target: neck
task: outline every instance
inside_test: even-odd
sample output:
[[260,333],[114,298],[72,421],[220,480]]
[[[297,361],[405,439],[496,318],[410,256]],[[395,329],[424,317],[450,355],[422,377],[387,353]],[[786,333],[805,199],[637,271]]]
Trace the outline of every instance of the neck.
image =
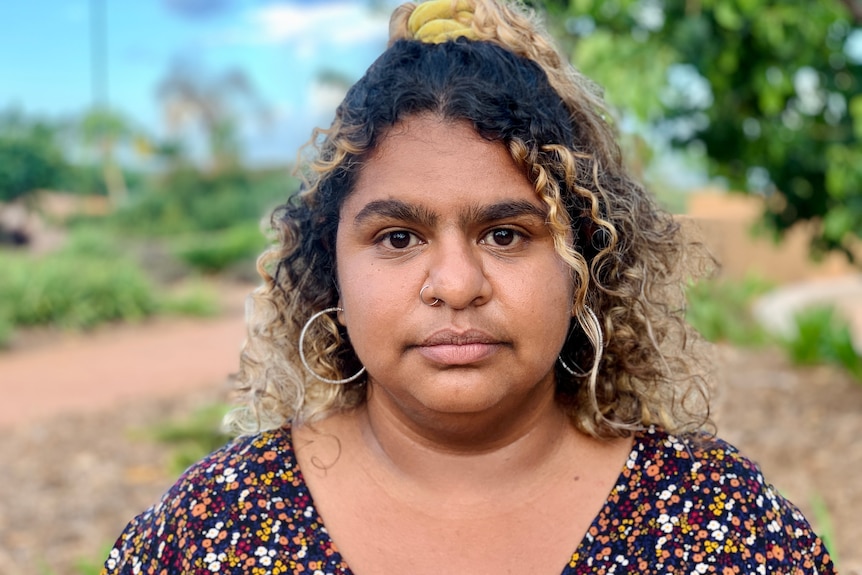
[[470,484],[487,491],[489,485],[512,486],[514,482],[536,482],[538,474],[545,470],[550,473],[559,468],[559,457],[566,457],[573,442],[580,436],[556,404],[552,394],[543,394],[525,407],[522,403],[520,409],[488,414],[426,414],[410,417],[381,398],[371,398],[355,415],[365,444],[384,464],[388,472],[413,484],[424,484],[430,489],[437,486],[470,488]]

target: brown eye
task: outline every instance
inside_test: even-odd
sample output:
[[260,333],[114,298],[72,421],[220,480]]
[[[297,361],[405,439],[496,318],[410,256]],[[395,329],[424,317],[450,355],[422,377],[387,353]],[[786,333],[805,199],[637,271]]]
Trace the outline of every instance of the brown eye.
[[492,233],[495,243],[499,245],[509,245],[515,240],[515,234],[512,230],[502,229],[500,230],[496,230]]
[[397,249],[404,249],[411,246],[413,240],[413,236],[411,233],[404,231],[394,231],[387,234],[386,239],[391,247]]
[[482,239],[481,243],[493,246],[502,247],[508,247],[517,242],[521,234],[514,230],[506,228],[499,228],[491,231]]

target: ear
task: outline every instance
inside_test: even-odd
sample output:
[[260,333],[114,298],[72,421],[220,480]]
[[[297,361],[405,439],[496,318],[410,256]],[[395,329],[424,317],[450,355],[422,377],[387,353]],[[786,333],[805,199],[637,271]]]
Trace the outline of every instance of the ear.
[[336,316],[338,323],[345,327],[345,323],[343,303],[340,297],[335,306],[340,310],[336,312]]

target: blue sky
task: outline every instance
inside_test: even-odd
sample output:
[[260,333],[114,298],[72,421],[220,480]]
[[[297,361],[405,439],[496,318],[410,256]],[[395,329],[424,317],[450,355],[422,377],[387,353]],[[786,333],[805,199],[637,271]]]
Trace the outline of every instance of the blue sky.
[[355,80],[385,47],[388,9],[374,12],[364,0],[303,1],[291,0],[0,0],[0,110],[15,106],[28,114],[62,118],[80,114],[94,102],[91,69],[91,8],[105,3],[107,101],[156,136],[166,134],[156,88],[175,62],[183,62],[211,78],[235,68],[245,71],[270,113],[266,125],[246,125],[245,139],[254,157],[267,160],[293,159],[297,146],[308,138],[313,125],[328,124],[340,94],[314,81],[321,69],[331,69]]

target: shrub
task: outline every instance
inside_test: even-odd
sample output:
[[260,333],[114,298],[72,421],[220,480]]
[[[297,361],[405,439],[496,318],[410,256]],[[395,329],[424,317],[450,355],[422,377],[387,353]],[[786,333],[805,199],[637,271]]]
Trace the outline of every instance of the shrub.
[[118,238],[115,234],[107,230],[97,222],[93,222],[88,225],[75,225],[70,228],[67,240],[61,251],[64,257],[77,257],[82,256],[95,258],[116,260],[124,257],[125,246],[123,240]]
[[160,298],[159,311],[161,313],[204,317],[217,315],[219,308],[217,294],[202,284],[195,283],[185,287],[182,291],[165,295]]
[[122,230],[151,235],[168,235],[198,231],[212,231],[221,230],[243,223],[257,222],[274,206],[285,201],[297,187],[297,182],[281,171],[263,172],[252,172],[239,169],[214,175],[203,173],[189,166],[182,166],[174,169],[159,180],[152,180],[130,204],[115,214],[113,220]]
[[12,339],[14,328],[11,318],[11,311],[0,302],[0,348],[6,347]]
[[758,323],[752,312],[752,305],[756,297],[767,292],[770,286],[764,280],[751,276],[742,281],[720,280],[711,279],[690,284],[687,290],[688,307],[686,311],[687,320],[706,340],[716,342],[722,341],[742,346],[753,346],[765,344],[770,339],[767,333]]
[[862,383],[862,359],[854,348],[849,324],[838,316],[833,307],[813,307],[802,311],[795,316],[796,331],[792,336],[783,338],[781,343],[793,362],[800,365],[811,365],[829,363],[843,367],[855,378]]
[[83,256],[68,256],[62,252],[39,258],[29,258],[15,254],[0,254],[0,267],[4,272],[0,277],[0,300],[7,302],[12,324],[18,326],[51,325],[67,328],[88,328],[100,323],[113,320],[138,320],[155,312],[157,308],[157,301],[151,285],[134,264],[123,260],[108,260]]
[[199,234],[185,238],[176,250],[177,257],[196,270],[208,273],[220,272],[232,265],[244,260],[253,261],[266,245],[266,240],[256,224],[252,225],[245,224],[233,227],[221,232],[205,234]]
[[57,186],[68,168],[63,152],[58,142],[58,127],[42,120],[26,118],[20,111],[12,109],[0,112],[0,201],[11,201],[36,189]]

